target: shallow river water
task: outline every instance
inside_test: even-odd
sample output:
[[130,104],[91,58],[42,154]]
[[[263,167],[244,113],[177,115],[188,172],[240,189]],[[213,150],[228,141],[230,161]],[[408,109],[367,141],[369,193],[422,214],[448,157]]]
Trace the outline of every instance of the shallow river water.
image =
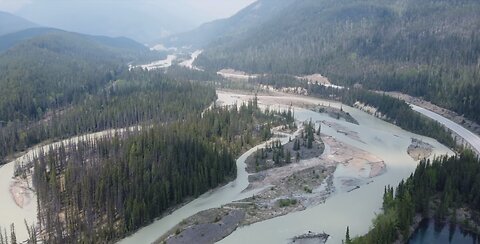
[[[407,153],[407,149],[411,142],[411,138],[415,137],[429,143],[435,147],[434,154],[441,155],[453,152],[433,139],[413,134],[356,109],[342,105],[343,109],[348,112],[359,121],[360,126],[332,118],[327,115],[296,107],[295,112],[296,119],[302,121],[311,119],[315,122],[324,120],[338,123],[352,131],[358,132],[361,141],[352,139],[330,127],[322,125],[322,133],[335,137],[339,141],[359,148],[372,153],[384,160],[387,166],[386,173],[377,177],[369,184],[363,185],[358,189],[350,192],[341,190],[338,180],[333,180],[337,190],[325,203],[304,210],[237,229],[234,233],[224,239],[219,243],[288,243],[291,237],[310,231],[319,232],[325,232],[331,235],[327,243],[341,243],[347,226],[351,227],[349,233],[353,236],[366,233],[375,214],[380,212],[383,190],[386,185],[394,186],[413,172],[417,163]],[[241,156],[237,161],[238,171],[237,180],[223,187],[210,192],[191,202],[167,216],[140,230],[119,243],[150,243],[176,225],[182,220],[200,211],[227,203],[254,194],[251,192],[241,193],[248,184],[247,179],[248,175],[244,169],[244,159],[257,149],[254,148]],[[273,109],[284,108],[294,101],[305,104],[317,104],[322,103],[339,107],[341,104],[302,97],[280,97],[276,98],[259,96],[259,104]],[[234,104],[251,98],[251,96],[219,92],[219,100],[226,104]],[[341,177],[337,171],[335,177]]]
[[[435,146],[434,152],[437,156],[452,152],[434,140],[410,133],[354,108],[343,106],[344,110],[348,112],[358,121],[360,125],[356,125],[332,118],[327,115],[300,108],[301,104],[322,104],[340,107],[340,104],[305,97],[269,96],[259,96],[259,104],[264,107],[268,106],[273,109],[285,108],[292,103],[295,107],[295,119],[302,121],[311,119],[318,127],[318,122],[323,120],[338,123],[350,130],[358,133],[360,141],[351,138],[323,124],[322,133],[335,137],[336,140],[372,153],[385,161],[387,169],[386,173],[372,179],[371,183],[363,185],[358,189],[349,192],[339,187],[340,183],[338,179],[342,177],[342,170],[336,170],[334,184],[336,192],[324,203],[308,209],[240,228],[220,242],[223,243],[288,243],[291,237],[310,231],[319,232],[326,232],[332,236],[327,243],[340,243],[345,234],[346,226],[350,227],[351,236],[362,234],[368,231],[371,221],[380,209],[382,198],[383,190],[386,185],[396,185],[413,172],[417,163],[407,153],[407,148],[410,144],[412,136],[418,138]],[[152,242],[184,219],[200,211],[220,206],[250,196],[256,192],[242,192],[248,185],[248,175],[245,169],[244,161],[249,155],[257,150],[262,144],[243,154],[237,161],[237,178],[228,184],[207,193],[192,201],[168,215],[141,229],[132,235],[118,242],[136,244]],[[9,190],[14,166],[13,162],[0,168],[0,226],[8,227],[10,222],[15,222],[17,235],[19,240],[26,240],[26,231],[22,220],[26,218],[29,223],[34,222],[36,215],[36,199],[33,195],[32,202],[22,209],[15,204],[10,195]],[[250,99],[251,96],[219,92],[219,102],[226,104],[232,104]],[[86,136],[92,138],[106,135],[107,131]],[[26,155],[31,155],[39,149],[35,148]],[[84,137],[76,137],[71,140],[80,140]],[[283,142],[289,139],[284,137]]]
[[420,223],[419,227],[413,234],[408,243],[409,244],[437,243],[465,244],[477,244],[480,240],[480,236],[477,235],[471,232],[465,231],[457,225],[448,223],[441,223],[436,221],[432,219],[425,219]]

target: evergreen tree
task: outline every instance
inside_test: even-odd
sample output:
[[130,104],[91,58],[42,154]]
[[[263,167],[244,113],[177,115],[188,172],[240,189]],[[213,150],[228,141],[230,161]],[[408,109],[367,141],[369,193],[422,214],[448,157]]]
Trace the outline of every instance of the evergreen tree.
[[349,228],[347,225],[345,240],[345,244],[350,244],[352,243],[349,232]]
[[10,235],[11,239],[10,243],[13,244],[17,244],[15,229],[15,227],[13,223],[12,223],[10,227],[11,231]]

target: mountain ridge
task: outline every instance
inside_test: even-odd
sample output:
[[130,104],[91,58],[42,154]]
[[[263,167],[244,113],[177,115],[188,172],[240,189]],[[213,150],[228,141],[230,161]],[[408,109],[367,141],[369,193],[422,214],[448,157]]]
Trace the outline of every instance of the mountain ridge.
[[10,13],[2,11],[0,11],[0,36],[25,29],[36,27],[38,27],[38,25],[28,20]]
[[287,6],[295,2],[295,0],[265,0],[261,1],[257,1],[249,5],[232,16],[228,18],[216,20],[203,24],[197,28],[190,31],[166,37],[161,40],[162,44],[170,47],[173,46],[177,47],[190,46],[197,48],[201,48],[218,39],[227,38],[230,36],[236,36],[257,25],[262,23],[278,13]]

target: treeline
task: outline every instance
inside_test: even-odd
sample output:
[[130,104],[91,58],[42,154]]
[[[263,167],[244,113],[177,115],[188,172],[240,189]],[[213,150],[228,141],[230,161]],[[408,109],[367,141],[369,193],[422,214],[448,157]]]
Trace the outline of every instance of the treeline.
[[[151,111],[145,111],[148,115],[142,115],[140,109],[151,110],[162,102],[148,101],[150,107],[146,108],[147,95],[152,99],[162,98],[164,94],[153,94],[156,89],[164,88],[153,83],[163,83],[168,79],[152,74],[147,81],[139,79],[125,79],[125,77],[139,76],[138,72],[128,73],[127,62],[153,58],[163,54],[151,52],[144,46],[126,38],[114,38],[90,36],[45,28],[27,30],[18,34],[12,34],[11,47],[0,55],[0,165],[4,160],[5,156],[24,149],[43,140],[62,137],[117,125],[132,124],[132,120],[140,120],[144,117],[154,117]],[[113,86],[121,79],[133,82],[139,87],[132,92],[127,94],[127,88],[118,88]],[[136,106],[132,103],[133,97],[138,95],[142,104]],[[204,94],[206,98],[211,98],[212,93]],[[151,85],[137,85],[140,81]],[[151,93],[146,93],[146,89],[154,89]],[[173,92],[174,86],[170,85],[169,91]],[[201,87],[197,92],[205,92]],[[121,104],[124,97],[127,101]],[[127,108],[132,112],[126,113]]]
[[[23,243],[23,241],[18,241],[16,235],[15,229],[15,225],[12,223],[10,226],[9,232],[7,232],[7,228],[2,228],[0,225],[0,244],[12,244]],[[39,240],[37,234],[37,228],[35,224],[29,225],[25,220],[25,227],[27,231],[28,235],[28,238],[27,243],[30,244],[34,244],[39,243]]]
[[[113,136],[108,136],[95,141],[82,141],[75,145],[64,145],[40,154],[33,162],[33,181],[38,197],[39,214],[38,218],[43,240],[49,243],[97,243],[112,242],[136,230],[160,216],[168,209],[199,195],[236,177],[235,157],[242,151],[271,136],[270,126],[284,124],[286,120],[279,113],[273,112],[261,113],[257,106],[257,101],[253,100],[238,107],[226,108],[214,108],[192,118],[155,126],[141,131]],[[28,170],[28,165],[24,165],[24,170]]]
[[[434,138],[443,144],[451,148],[456,146],[455,141],[450,132],[445,129],[441,124],[422,115],[412,110],[407,103],[399,99],[387,95],[369,91],[361,88],[338,89],[317,84],[300,81],[294,83],[297,79],[292,76],[267,75],[257,79],[251,79],[249,82],[256,84],[271,85],[281,87],[285,84],[293,83],[294,87],[301,87],[306,89],[308,94],[326,99],[332,99],[337,100],[352,107],[358,101],[367,105],[377,108],[377,111],[386,116],[388,121],[408,131],[418,134]],[[277,77],[283,77],[278,85],[276,82]]]
[[456,147],[456,144],[450,132],[439,123],[412,110],[410,106],[403,101],[384,94],[380,94],[360,89],[350,89],[341,92],[345,93],[341,97],[342,102],[351,106],[357,101],[358,101],[371,106],[377,108],[377,111],[386,116],[388,121],[408,131],[433,138],[437,140],[441,143],[451,148]]
[[[445,156],[434,159],[431,163],[428,159],[420,162],[415,171],[407,180],[400,183],[395,190],[391,187],[386,187],[383,199],[383,213],[378,215],[373,222],[373,226],[369,232],[364,236],[353,239],[350,243],[393,243],[397,240],[402,240],[405,242],[411,234],[411,227],[417,214],[426,217],[433,213],[433,217],[442,221],[449,217],[451,221],[455,221],[456,209],[465,208],[477,214],[480,210],[480,161],[471,151],[466,151],[458,156]],[[467,223],[464,227],[469,228],[468,221],[459,223],[463,225]],[[473,231],[478,232],[478,229],[473,228]]]
[[[19,43],[0,55],[0,120],[4,123],[16,120],[25,121],[41,119],[48,111],[60,108],[83,101],[89,94],[93,94],[112,80],[115,80],[117,75],[128,68],[124,65],[135,57],[124,53],[136,53],[140,56],[142,52],[137,47],[118,49],[112,46],[117,44],[104,45],[98,41],[94,41],[91,37],[78,34],[59,31],[40,35]],[[102,43],[109,42],[108,37]]]
[[138,124],[143,122],[148,123],[156,123],[172,121],[197,115],[217,98],[213,87],[187,82],[172,80],[159,71],[132,70],[121,75],[115,80],[109,82],[102,88],[86,97],[81,101],[72,106],[68,106],[60,110],[55,110],[44,116],[44,119],[37,121],[30,121],[14,120],[0,126],[0,162],[2,162],[5,156],[15,152],[20,151],[45,140],[63,138],[79,134],[99,131],[111,128],[120,128]]

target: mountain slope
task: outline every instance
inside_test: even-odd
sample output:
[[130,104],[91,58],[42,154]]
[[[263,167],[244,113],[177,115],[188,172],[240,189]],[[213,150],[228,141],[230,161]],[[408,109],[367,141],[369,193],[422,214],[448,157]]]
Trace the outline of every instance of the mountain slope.
[[196,18],[183,17],[176,12],[183,13],[184,8],[181,8],[182,4],[175,1],[121,1],[104,0],[100,1],[33,1],[18,11],[19,15],[24,16],[30,19],[48,26],[70,31],[92,35],[123,36],[133,39],[142,43],[148,43],[170,34],[188,30],[196,26],[192,20]]
[[81,34],[70,32],[65,32],[65,31],[53,28],[31,28],[0,36],[0,53],[5,51],[17,44],[30,39],[44,35],[55,34],[63,33],[64,34],[74,35],[81,39],[90,40],[95,43],[103,45],[106,47],[127,51],[135,51],[144,52],[149,50],[145,46],[128,38],[122,37],[117,37],[115,38],[103,36],[94,36]]
[[0,36],[9,33],[19,31],[25,29],[36,27],[37,25],[27,20],[9,13],[0,11]]
[[233,38],[224,38],[216,42],[210,42],[205,51],[197,60],[196,65],[212,70],[231,68],[256,73],[304,74],[321,73],[327,76],[336,83],[348,85],[361,82],[366,88],[401,91],[416,96],[421,96],[439,105],[453,110],[475,120],[480,122],[480,101],[476,98],[480,92],[480,19],[480,2],[472,0],[449,0],[429,1],[399,0],[367,0],[363,1],[345,0],[338,1],[328,0],[300,0],[289,6],[262,24],[253,27]]
[[264,0],[262,1],[254,2],[230,18],[213,21],[202,25],[196,29],[191,31],[167,37],[160,41],[165,45],[170,46],[180,47],[187,46],[192,46],[196,48],[200,48],[219,39],[231,40],[241,35],[249,29],[262,24],[272,18],[296,0]]
[[48,110],[63,107],[70,104],[79,102],[87,95],[95,92],[115,77],[115,75],[125,69],[128,62],[146,58],[151,54],[148,48],[124,38],[119,39],[89,36],[51,29],[25,40],[20,40],[13,46],[0,55],[0,121],[25,120],[37,120]]

